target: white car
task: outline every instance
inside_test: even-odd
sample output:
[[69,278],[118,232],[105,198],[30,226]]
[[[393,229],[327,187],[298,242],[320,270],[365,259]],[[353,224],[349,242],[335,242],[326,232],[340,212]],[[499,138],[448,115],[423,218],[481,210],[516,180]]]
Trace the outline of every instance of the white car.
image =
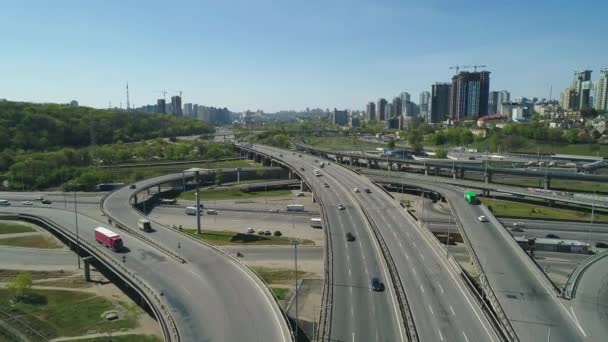
[[360,189],[359,188],[355,188],[352,190],[356,193],[360,193]]
[[343,204],[339,204],[338,206],[338,210],[345,210],[345,206]]
[[252,234],[256,232],[255,231],[252,227],[248,227],[250,228],[247,228],[247,232],[248,234]]
[[216,215],[219,213],[215,210],[209,209],[208,211],[207,209],[207,214],[210,215]]
[[482,215],[478,217],[478,220],[481,222],[488,222],[488,218],[486,216]]
[[23,205],[28,206],[32,206],[33,204],[33,202],[29,201],[24,201],[20,203]]

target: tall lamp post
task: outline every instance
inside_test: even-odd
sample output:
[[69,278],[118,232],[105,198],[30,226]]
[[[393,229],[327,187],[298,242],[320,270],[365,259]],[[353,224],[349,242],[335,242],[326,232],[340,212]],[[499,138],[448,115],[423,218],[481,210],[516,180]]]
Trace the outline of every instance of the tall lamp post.
[[297,250],[298,240],[294,240],[294,252],[295,274],[295,322],[296,326],[295,333],[295,341],[298,341],[298,322],[298,282],[297,255]]
[[[77,192],[75,187],[74,192],[74,215],[75,219],[76,237],[76,250],[78,266],[79,270],[81,268],[81,264],[79,252],[79,232],[78,223],[77,202]],[[74,184],[74,186],[80,186],[80,184]]]

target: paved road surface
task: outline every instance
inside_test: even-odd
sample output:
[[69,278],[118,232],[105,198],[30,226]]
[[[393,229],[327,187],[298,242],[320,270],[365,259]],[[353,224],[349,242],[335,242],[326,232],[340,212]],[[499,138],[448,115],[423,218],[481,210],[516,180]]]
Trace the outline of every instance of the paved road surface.
[[75,253],[70,250],[50,250],[25,248],[2,246],[0,249],[1,260],[0,261],[0,267],[5,269],[26,270],[72,270],[77,269],[77,258]]
[[[475,250],[486,273],[493,290],[515,329],[521,341],[537,341],[546,340],[550,332],[551,341],[580,341],[584,339],[585,333],[565,306],[565,301],[558,299],[549,287],[545,285],[538,270],[533,268],[530,263],[525,261],[525,255],[521,256],[522,250],[516,245],[506,242],[506,232],[500,223],[489,211],[484,205],[469,205],[462,196],[464,189],[456,187],[425,180],[423,175],[419,177],[405,176],[394,172],[385,179],[405,182],[412,185],[416,185],[440,192],[453,204],[459,218]],[[482,223],[476,218],[482,214],[489,218],[490,222]]]
[[[344,203],[347,207],[345,213],[357,212],[357,206],[362,205],[369,211],[384,237],[396,264],[409,302],[412,309],[417,330],[421,340],[438,341],[463,341],[474,340],[499,341],[489,323],[470,295],[458,276],[445,266],[444,261],[430,246],[426,239],[405,216],[405,212],[397,203],[367,179],[333,163],[321,170],[322,175],[317,182],[328,182],[335,193],[335,184],[339,184],[343,194],[333,204]],[[309,171],[303,173],[310,177],[317,158],[303,154],[302,160]],[[287,152],[283,152],[284,158],[279,158],[297,165],[300,158],[293,156]],[[374,244],[369,242],[357,247],[366,254],[372,253]],[[352,192],[355,187],[373,189],[371,194]],[[349,263],[348,258],[344,259],[335,254],[336,261]],[[361,233],[354,231],[359,239]],[[351,197],[355,197],[353,208]],[[260,148],[266,152],[268,148]],[[337,227],[331,226],[332,231]],[[279,152],[274,152],[275,157]],[[334,208],[335,213],[340,213]]]
[[[180,244],[179,253],[189,262],[179,268],[186,270],[188,277],[177,285],[177,289],[188,289],[189,295],[179,299],[183,301],[189,301],[187,305],[194,305],[198,314],[185,317],[187,325],[184,329],[189,332],[191,338],[185,340],[209,341],[285,341],[290,339],[289,331],[279,307],[270,294],[256,279],[246,272],[233,260],[217,250],[194,241],[172,230],[153,223],[152,227],[155,231],[146,235],[170,249],[177,251]],[[153,178],[137,183],[137,190],[131,190],[127,186],[114,192],[106,199],[104,206],[111,215],[130,227],[136,229],[138,219],[142,217],[129,206],[129,198],[133,192],[160,181],[175,179],[181,179],[181,174]],[[172,287],[167,287],[172,291],[176,289]]]

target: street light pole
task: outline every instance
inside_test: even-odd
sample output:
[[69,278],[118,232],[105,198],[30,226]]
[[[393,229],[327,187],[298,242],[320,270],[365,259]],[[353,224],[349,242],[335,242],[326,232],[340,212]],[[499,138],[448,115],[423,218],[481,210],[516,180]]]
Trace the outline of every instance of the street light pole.
[[78,223],[77,204],[77,193],[78,192],[74,191],[74,213],[75,217],[76,237],[76,250],[78,265],[78,269],[80,269],[81,268],[79,252],[79,234]]
[[202,234],[201,229],[201,223],[200,206],[199,185],[199,170],[195,171],[195,183],[196,187],[195,191],[196,201],[196,205],[197,225],[197,234]]
[[295,333],[295,341],[298,341],[298,286],[297,255],[297,248],[298,242],[296,239],[294,242],[294,252],[295,274],[295,322],[296,326]]

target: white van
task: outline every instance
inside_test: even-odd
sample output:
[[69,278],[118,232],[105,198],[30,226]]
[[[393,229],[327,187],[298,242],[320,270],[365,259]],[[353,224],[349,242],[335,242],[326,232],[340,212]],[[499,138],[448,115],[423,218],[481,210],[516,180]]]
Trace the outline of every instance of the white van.
[[7,200],[0,200],[0,206],[9,206],[12,204]]
[[149,220],[147,219],[139,219],[138,222],[138,228],[143,231],[146,232],[151,232],[152,230],[151,224]]
[[188,215],[196,215],[197,213],[197,208],[195,207],[186,207],[185,209],[185,213]]

